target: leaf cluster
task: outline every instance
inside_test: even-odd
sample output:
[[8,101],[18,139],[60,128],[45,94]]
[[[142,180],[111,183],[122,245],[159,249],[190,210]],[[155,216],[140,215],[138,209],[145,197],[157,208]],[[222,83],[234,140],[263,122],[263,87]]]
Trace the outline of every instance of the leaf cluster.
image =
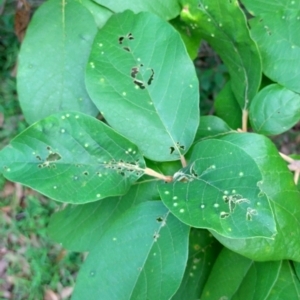
[[[17,83],[20,103],[29,127],[16,137],[0,153],[0,170],[7,179],[22,183],[53,199],[69,205],[53,215],[49,228],[50,236],[69,250],[88,251],[89,255],[79,273],[73,299],[243,299],[299,298],[300,225],[299,192],[297,186],[300,169],[298,161],[279,152],[268,137],[282,133],[293,127],[299,120],[299,51],[297,35],[300,25],[299,7],[296,2],[242,1],[207,0],[129,1],[66,1],[49,0],[40,7],[31,22],[20,52]],[[230,78],[214,101],[216,115],[200,117],[198,79],[193,63],[200,40],[206,40],[226,65]]]

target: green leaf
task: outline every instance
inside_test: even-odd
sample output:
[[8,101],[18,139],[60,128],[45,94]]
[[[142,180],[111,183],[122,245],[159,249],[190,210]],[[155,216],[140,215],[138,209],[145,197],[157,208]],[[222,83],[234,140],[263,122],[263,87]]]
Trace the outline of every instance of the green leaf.
[[[215,263],[201,295],[201,299],[231,299],[242,282],[244,277],[247,273],[253,263],[254,262],[229,250],[224,247],[217,259]],[[244,299],[250,299],[248,297]]]
[[248,297],[252,299],[300,299],[300,284],[299,279],[296,275],[290,261],[279,261],[277,262],[253,263],[247,275],[244,279],[238,291],[233,299],[247,299]]
[[291,90],[299,93],[300,91],[299,81],[300,69],[300,56],[299,41],[300,21],[299,10],[282,10],[282,11],[263,14],[261,17],[257,17],[250,20],[251,29],[251,33],[258,45],[261,54],[263,65],[263,71],[269,78]]
[[268,199],[261,191],[259,185],[262,179],[262,175],[256,163],[246,151],[238,146],[226,141],[214,139],[200,141],[193,148],[189,157],[189,165],[176,173],[175,173],[173,182],[159,185],[159,192],[164,203],[176,217],[184,223],[194,227],[205,228],[215,231],[222,236],[239,238],[264,237],[273,238],[276,233],[274,217]]
[[101,238],[104,233],[112,226],[114,222],[120,218],[123,213],[133,206],[145,201],[159,199],[156,180],[149,181],[143,180],[143,176],[136,184],[132,186],[126,195],[119,197],[113,197],[84,205],[68,206],[63,210],[56,213],[52,216],[49,224],[48,231],[49,236],[58,243],[62,244],[63,247],[69,250],[79,252],[90,251]]
[[115,13],[122,12],[128,9],[136,13],[146,11],[154,13],[162,18],[167,20],[175,18],[180,12],[180,6],[178,0],[164,0],[163,2],[159,0],[134,0],[136,1],[128,0],[96,0],[94,1],[108,8]]
[[220,246],[212,236],[207,230],[201,230],[192,228],[190,233],[189,246],[189,256],[184,276],[182,281],[180,287],[176,293],[172,298],[172,300],[184,300],[199,299],[205,283],[211,270],[218,255],[220,250]]
[[199,123],[199,105],[198,84],[194,67],[188,56],[178,33],[173,29],[171,25],[151,13],[142,13],[135,15],[129,11],[120,14],[114,15],[99,32],[95,39],[86,72],[86,83],[89,94],[110,125],[137,145],[143,154],[150,159],[158,161],[167,161],[179,159],[180,155],[186,152],[192,143]]
[[224,87],[221,91],[217,96],[214,102],[215,112],[216,110],[216,115],[225,121],[230,127],[234,129],[241,128],[242,126],[242,111],[232,91],[231,85],[230,81],[226,83]]
[[19,98],[23,113],[28,123],[32,123],[58,111],[80,111],[87,114],[93,115],[97,115],[97,109],[90,99],[87,93],[84,82],[84,69],[87,62],[93,40],[97,30],[96,25],[89,11],[83,6],[75,1],[69,1],[67,5],[64,0],[49,0],[40,7],[35,14],[28,28],[19,54],[18,65],[17,86]]
[[214,1],[206,0],[181,0],[183,7],[181,16],[188,24],[193,25],[194,29],[200,31],[203,38],[209,42],[209,43],[220,56],[228,69],[231,79],[231,84],[232,90],[241,108],[246,109],[259,88],[261,77],[261,62],[257,46],[251,37],[247,25],[247,21],[245,16],[239,5],[237,0],[230,1],[218,0]]
[[104,25],[107,21],[112,15],[113,13],[108,9],[98,4],[92,0],[76,0],[80,3],[86,7],[94,17],[94,19],[96,23],[98,28],[100,28],[104,26]]
[[110,196],[124,194],[129,188],[132,183],[142,176],[145,163],[136,146],[103,123],[92,117],[76,112],[70,113],[59,113],[48,117],[32,125],[11,141],[11,144],[0,152],[0,169],[7,179],[21,183],[34,189],[53,199],[64,202],[78,204],[94,201]]
[[260,15],[266,13],[276,14],[277,13],[281,11],[286,11],[291,9],[294,10],[299,10],[300,8],[300,2],[298,1],[284,0],[277,1],[271,0],[241,0],[241,1],[249,12],[254,15]]
[[[296,276],[291,262],[287,261],[266,262],[262,263],[253,261],[245,258],[224,248],[217,260],[207,283],[204,289],[201,299],[230,299],[234,300],[241,299],[255,299],[259,300],[274,299],[299,299],[300,295],[300,284],[299,280]],[[215,284],[220,282],[223,284]]]
[[275,260],[288,259],[300,261],[300,223],[300,207],[299,202],[300,194],[293,181],[293,177],[286,164],[279,155],[275,146],[270,140],[261,135],[245,133],[246,134],[239,133],[235,134],[230,134],[221,138],[243,149],[256,163],[262,175],[262,179],[259,186],[262,195],[266,195],[270,201],[276,222],[277,234],[274,239],[255,238],[249,239],[229,239],[212,232],[215,237],[224,245],[230,249],[243,255],[255,260]]
[[233,131],[223,120],[215,116],[203,116],[202,115],[200,124],[196,134],[195,141],[195,143],[203,139],[217,137],[228,133]]
[[259,133],[267,135],[276,135],[285,132],[296,124],[300,119],[300,95],[277,84],[273,84],[264,88],[256,95],[251,104],[250,109],[250,115],[249,115],[252,128]]
[[193,60],[198,56],[199,46],[200,46],[201,36],[198,31],[194,31],[192,26],[181,20],[180,16],[177,17],[177,18],[170,21],[170,24],[179,32],[182,39],[183,40],[190,58]]
[[108,299],[112,300],[127,299],[169,299],[178,288],[183,277],[188,255],[188,245],[189,227],[179,222],[160,202],[153,201],[141,203],[133,207],[120,217],[102,237],[98,244],[90,253],[79,273],[72,300],[83,299]]

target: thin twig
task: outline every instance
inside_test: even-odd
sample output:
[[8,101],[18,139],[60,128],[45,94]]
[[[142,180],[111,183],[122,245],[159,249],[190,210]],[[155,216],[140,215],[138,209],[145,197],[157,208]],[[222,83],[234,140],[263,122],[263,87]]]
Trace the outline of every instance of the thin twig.
[[299,179],[300,170],[296,171],[295,170],[294,177],[294,181],[297,186]]
[[180,155],[180,159],[181,161],[182,167],[186,167],[187,165],[187,163],[185,157],[182,155]]
[[247,127],[248,121],[248,117],[249,113],[248,110],[244,109],[243,108],[242,115],[242,130],[245,132],[247,132],[248,128]]
[[145,168],[144,171],[144,173],[150,176],[155,177],[159,179],[164,180],[166,182],[172,182],[173,178],[172,176],[166,176],[153,170],[149,168]]
[[294,159],[285,154],[284,154],[280,152],[279,151],[280,156],[286,161],[290,163],[294,162]]

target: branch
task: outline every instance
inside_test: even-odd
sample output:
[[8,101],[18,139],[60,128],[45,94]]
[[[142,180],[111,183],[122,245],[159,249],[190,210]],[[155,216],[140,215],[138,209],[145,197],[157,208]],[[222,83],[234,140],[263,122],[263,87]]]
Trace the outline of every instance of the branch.
[[172,182],[173,178],[172,176],[166,176],[155,171],[149,168],[145,168],[144,171],[144,173],[148,175],[165,181],[166,182]]

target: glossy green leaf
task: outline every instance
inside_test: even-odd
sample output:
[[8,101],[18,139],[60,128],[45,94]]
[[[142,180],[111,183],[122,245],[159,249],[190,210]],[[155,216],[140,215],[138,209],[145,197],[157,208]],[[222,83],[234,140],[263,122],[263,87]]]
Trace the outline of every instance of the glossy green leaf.
[[251,104],[250,109],[250,120],[252,128],[259,133],[267,135],[276,135],[285,132],[296,124],[300,119],[300,95],[277,84],[273,84],[264,88],[256,95]]
[[238,291],[234,296],[232,300],[252,298],[253,299],[263,300],[276,299],[300,299],[300,282],[293,269],[292,262],[288,261],[280,261],[276,262],[266,262],[262,263],[256,262],[252,265],[244,279]]
[[59,113],[48,117],[32,125],[11,141],[10,145],[3,149],[0,153],[0,169],[7,179],[21,183],[34,189],[53,199],[64,202],[78,204],[95,201],[110,196],[124,194],[137,179],[142,176],[145,163],[136,146],[103,123],[92,117],[76,112],[70,113]]
[[176,293],[172,298],[172,300],[184,300],[199,299],[205,283],[217,257],[221,248],[220,246],[208,231],[199,229],[192,228],[190,233],[189,246],[189,256],[184,276],[182,281],[180,287]]
[[230,1],[218,0],[214,1],[206,0],[181,0],[183,7],[181,17],[196,30],[199,30],[204,39],[208,41],[213,48],[220,56],[228,69],[231,79],[231,84],[232,90],[241,108],[246,109],[259,88],[261,77],[261,64],[260,57],[257,46],[251,37],[247,25],[247,20],[241,8],[240,8],[237,0]]
[[194,227],[205,228],[213,230],[223,236],[239,238],[264,237],[273,238],[276,233],[275,221],[267,196],[262,194],[259,185],[262,179],[262,175],[255,161],[247,153],[243,148],[226,141],[214,139],[200,141],[193,148],[189,157],[189,165],[175,173],[173,183],[164,183],[159,185],[159,192],[164,203],[176,217],[184,223]]
[[278,1],[270,0],[241,0],[241,1],[249,12],[254,15],[260,15],[265,13],[269,13],[274,14],[278,13],[281,11],[286,11],[291,9],[294,10],[299,10],[300,8],[300,3],[299,1],[287,0],[276,0]]
[[161,17],[161,18],[169,20],[175,17],[180,13],[180,9],[179,0],[164,0],[163,2],[159,0],[134,0],[136,1],[128,0],[96,0],[94,1],[108,8],[115,13],[122,12],[128,9],[136,13],[142,12],[144,11],[151,12]]
[[300,263],[298,262],[293,261],[292,263],[294,268],[295,273],[297,276],[299,280],[300,277]]
[[300,91],[299,81],[300,69],[300,54],[299,41],[300,21],[299,10],[283,10],[276,13],[273,12],[264,14],[261,17],[257,17],[250,20],[251,29],[251,33],[258,45],[261,54],[263,65],[263,71],[269,78],[291,90],[299,93]]
[[77,1],[86,7],[94,17],[94,19],[96,23],[98,28],[104,27],[103,26],[112,15],[113,14],[110,10],[105,7],[98,4],[95,1],[91,0],[75,0]]
[[239,133],[235,134],[230,134],[221,138],[243,149],[256,163],[262,175],[262,179],[259,185],[261,191],[261,195],[266,195],[270,201],[276,222],[277,234],[274,239],[255,238],[249,239],[241,239],[225,238],[212,231],[215,237],[223,244],[230,249],[252,259],[261,261],[266,260],[275,260],[288,259],[300,261],[300,206],[299,204],[300,194],[294,183],[292,174],[288,169],[286,164],[279,155],[277,150],[273,143],[268,139],[261,135],[245,133],[246,134]]
[[97,28],[92,16],[88,10],[76,1],[69,1],[67,5],[65,1],[57,0],[49,0],[40,7],[35,14],[28,28],[19,54],[18,65],[17,86],[19,98],[23,113],[28,123],[32,123],[58,111],[80,111],[87,114],[93,115],[97,115],[97,110],[87,94],[84,82],[84,69],[87,62],[91,47]]
[[231,85],[230,81],[225,84],[225,85],[221,91],[217,96],[214,102],[214,106],[216,113],[216,115],[225,121],[231,128],[236,129],[237,129],[242,127],[242,111],[232,91]]
[[193,142],[199,121],[199,106],[198,83],[194,67],[188,56],[179,35],[171,25],[151,13],[141,13],[136,15],[129,11],[120,14],[114,15],[99,32],[95,39],[86,72],[86,83],[89,94],[110,125],[137,145],[143,154],[150,159],[158,161],[167,161],[179,159],[181,153],[185,153]]
[[202,118],[201,116],[201,121],[195,137],[195,142],[197,142],[203,139],[217,137],[234,131],[221,119],[215,116],[203,116]]
[[230,251],[224,248],[217,260],[207,283],[204,289],[201,299],[230,299],[234,300],[243,299],[268,300],[274,299],[281,299],[285,300],[294,299],[299,299],[300,295],[300,281],[296,276],[291,262],[287,261],[255,262]]
[[[223,248],[215,263],[201,295],[201,300],[206,299],[231,299],[242,282],[244,277],[247,273],[253,263],[254,262],[229,250],[225,248]],[[245,299],[251,299],[250,297]]]
[[61,211],[55,213],[51,218],[48,229],[48,233],[51,238],[68,250],[79,252],[90,251],[96,244],[100,240],[102,236],[123,213],[133,206],[145,201],[159,199],[156,180],[149,181],[143,180],[143,176],[140,181],[133,185],[125,195],[120,197],[113,197],[90,203],[84,205],[68,206]]
[[188,53],[190,57],[190,58],[194,60],[198,55],[199,48],[200,46],[201,36],[199,32],[193,30],[194,28],[185,22],[181,20],[180,16],[177,17],[177,18],[170,21],[170,24],[180,33],[181,37],[185,44]]
[[90,252],[88,257],[81,269],[77,278],[77,282],[72,299],[77,300],[87,299],[91,300],[106,299],[114,300],[125,299],[169,299],[178,288],[183,276],[188,256],[188,245],[189,227],[180,222],[158,201],[143,202],[133,207],[120,217],[104,235],[94,249]]

